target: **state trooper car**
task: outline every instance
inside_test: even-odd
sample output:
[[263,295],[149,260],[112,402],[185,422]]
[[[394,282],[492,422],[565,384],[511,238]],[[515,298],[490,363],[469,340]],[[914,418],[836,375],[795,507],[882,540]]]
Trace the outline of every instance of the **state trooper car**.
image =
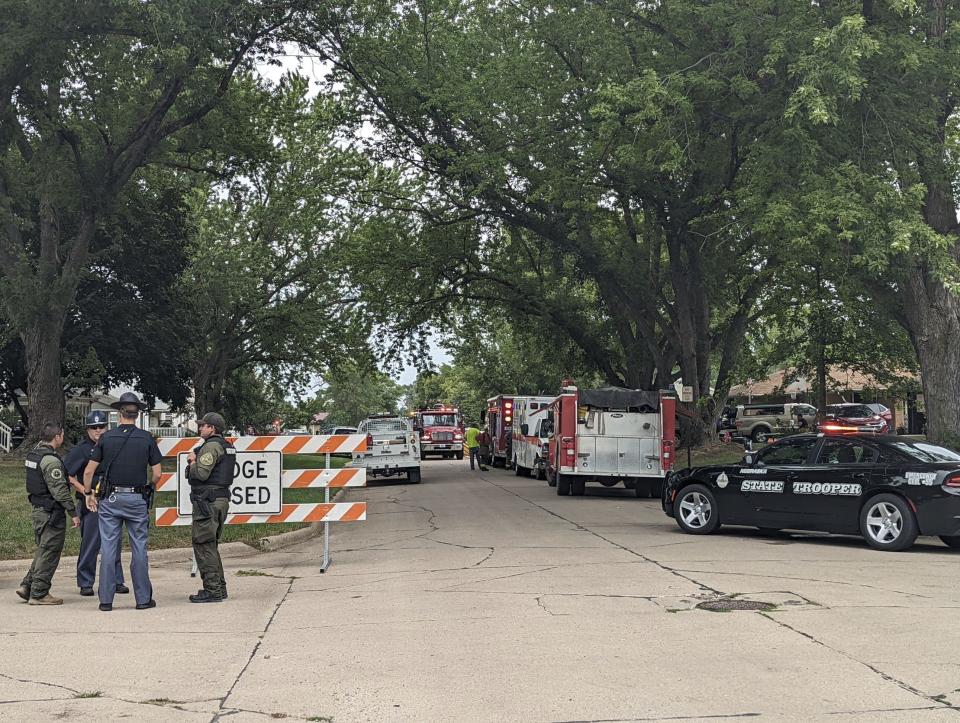
[[791,529],[862,535],[869,545],[879,550],[900,551],[911,547],[918,535],[938,536],[950,548],[960,548],[960,453],[928,442],[894,435],[823,433],[788,436],[758,451],[747,451],[741,464],[708,466],[679,470],[667,476],[661,506],[685,533],[710,534],[723,525],[755,526],[765,531]]

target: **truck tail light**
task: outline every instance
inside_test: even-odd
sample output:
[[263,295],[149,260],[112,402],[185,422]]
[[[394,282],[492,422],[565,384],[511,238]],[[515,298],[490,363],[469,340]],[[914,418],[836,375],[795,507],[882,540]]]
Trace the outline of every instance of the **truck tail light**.
[[368,450],[372,450],[373,448],[374,443],[372,435],[368,433],[366,438],[367,448]]
[[960,488],[960,472],[955,472],[948,475],[943,482],[943,486],[947,487],[956,488]]
[[667,439],[662,440],[661,455],[661,466],[663,470],[671,470],[674,463],[674,441]]

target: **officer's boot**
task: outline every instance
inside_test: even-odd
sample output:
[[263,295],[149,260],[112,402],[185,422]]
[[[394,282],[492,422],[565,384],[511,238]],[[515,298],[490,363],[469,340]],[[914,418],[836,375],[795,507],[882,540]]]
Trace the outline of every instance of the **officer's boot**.
[[27,585],[22,585],[16,590],[16,594],[25,602],[29,601],[30,595],[30,589]]
[[48,594],[41,598],[30,598],[29,603],[31,605],[59,605],[63,603],[62,599],[54,597],[48,593]]

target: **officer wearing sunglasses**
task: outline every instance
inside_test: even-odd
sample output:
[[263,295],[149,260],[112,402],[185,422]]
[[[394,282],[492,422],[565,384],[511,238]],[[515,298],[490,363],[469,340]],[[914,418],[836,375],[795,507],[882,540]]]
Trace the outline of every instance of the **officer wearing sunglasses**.
[[[83,483],[81,477],[91,452],[108,426],[108,414],[100,409],[88,413],[85,420],[86,432],[84,439],[73,446],[64,461],[70,484],[77,492],[78,510],[80,517],[81,543],[77,564],[77,582],[81,596],[93,596],[97,565],[97,560],[101,545],[98,514],[87,509],[85,502]],[[121,546],[118,544],[116,559],[116,592],[123,594],[129,593],[129,589],[124,583],[121,561]],[[94,487],[100,481],[95,478]]]

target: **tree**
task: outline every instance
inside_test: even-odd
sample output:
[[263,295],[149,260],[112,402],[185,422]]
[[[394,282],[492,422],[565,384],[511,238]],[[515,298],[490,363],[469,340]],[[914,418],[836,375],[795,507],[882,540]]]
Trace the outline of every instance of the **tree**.
[[664,387],[682,375],[709,419],[714,385],[724,396],[754,305],[785,240],[779,233],[764,237],[752,232],[751,213],[764,193],[784,180],[775,170],[782,109],[792,90],[787,53],[770,54],[769,47],[797,48],[791,31],[805,11],[783,13],[770,2],[728,3],[679,2],[639,8],[633,3],[452,4],[439,0],[407,7],[372,3],[324,4],[302,40],[336,67],[333,78],[379,132],[371,152],[404,166],[420,181],[420,195],[397,199],[391,206],[419,213],[423,222],[410,234],[434,252],[446,241],[447,253],[424,253],[432,261],[411,282],[422,286],[420,306],[443,304],[451,295],[489,300],[568,334],[610,383],[649,388]]
[[371,360],[366,361],[343,361],[332,368],[326,376],[325,387],[317,396],[317,404],[330,414],[327,420],[340,424],[355,425],[371,414],[398,414],[403,388],[386,374],[373,366]]
[[956,8],[945,0],[918,3],[898,0],[886,3],[841,4],[824,8],[822,25],[814,29],[808,49],[794,60],[793,71],[799,83],[787,113],[805,150],[809,168],[831,183],[829,203],[837,212],[833,218],[874,299],[890,302],[892,313],[908,334],[920,365],[930,439],[960,445],[960,418],[955,411],[960,392],[960,295],[956,292],[960,273],[960,227],[958,223],[957,80],[960,65],[955,38]]
[[[63,392],[73,395],[122,383],[134,384],[150,400],[159,398],[181,407],[189,394],[184,357],[184,336],[176,326],[177,306],[175,287],[183,268],[186,212],[184,196],[189,185],[170,173],[152,172],[144,175],[143,183],[126,187],[109,216],[105,216],[91,242],[91,270],[79,281],[76,299],[66,319],[61,342],[61,375]],[[7,325],[6,344],[1,344],[0,401],[16,406],[24,423],[28,423],[28,408],[19,408],[18,390],[29,391],[22,339]]]
[[203,121],[225,96],[235,72],[272,49],[278,29],[294,16],[296,3],[176,0],[161,5],[110,0],[53,0],[39,4],[2,0],[0,10],[5,20],[0,51],[0,281],[5,315],[23,343],[31,415],[38,419],[64,419],[60,344],[67,317],[75,301],[79,283],[90,269],[91,244],[101,223],[138,172],[169,154],[179,134]]
[[321,99],[308,101],[306,81],[291,77],[272,92],[249,88],[260,100],[251,106],[257,131],[275,144],[264,154],[244,160],[241,171],[225,182],[214,184],[193,199],[190,223],[189,262],[178,289],[190,318],[184,321],[197,416],[220,407],[226,381],[239,370],[257,370],[264,375],[292,380],[325,371],[337,360],[366,352],[367,325],[350,312],[350,291],[330,268],[332,250],[355,229],[350,213],[342,200],[362,164],[354,152],[335,146],[331,132],[336,128],[337,107]]

